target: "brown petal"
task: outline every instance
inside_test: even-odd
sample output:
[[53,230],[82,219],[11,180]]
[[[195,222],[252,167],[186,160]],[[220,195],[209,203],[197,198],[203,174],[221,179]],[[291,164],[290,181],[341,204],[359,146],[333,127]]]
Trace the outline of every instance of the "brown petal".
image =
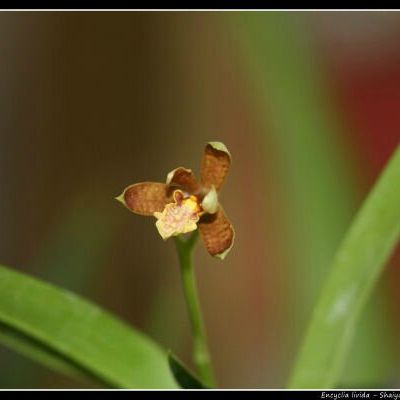
[[232,225],[221,206],[220,207],[216,214],[205,214],[198,224],[200,232],[207,250],[210,254],[223,260],[233,246],[235,233]]
[[144,182],[131,185],[126,188],[121,195],[115,198],[125,205],[128,209],[137,214],[148,216],[152,216],[154,212],[162,212],[166,204],[172,201],[171,192],[166,184],[151,182]]
[[179,167],[172,171],[168,174],[166,184],[172,186],[177,186],[181,188],[188,193],[193,194],[199,191],[200,186],[195,177],[192,171],[183,167]]
[[204,186],[210,188],[213,184],[218,192],[219,191],[224,181],[230,167],[231,161],[231,157],[229,152],[224,144],[220,142],[209,142],[206,146],[203,158],[201,170],[201,181]]

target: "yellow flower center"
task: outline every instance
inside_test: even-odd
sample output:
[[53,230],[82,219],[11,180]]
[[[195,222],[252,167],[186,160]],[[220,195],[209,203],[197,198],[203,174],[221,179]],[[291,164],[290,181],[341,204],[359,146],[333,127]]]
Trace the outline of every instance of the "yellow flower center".
[[162,212],[155,212],[154,215],[157,219],[156,226],[162,238],[165,240],[173,236],[175,236],[193,231],[197,229],[197,223],[203,211],[196,196],[186,196],[181,190],[176,190],[174,193],[174,202],[167,204]]

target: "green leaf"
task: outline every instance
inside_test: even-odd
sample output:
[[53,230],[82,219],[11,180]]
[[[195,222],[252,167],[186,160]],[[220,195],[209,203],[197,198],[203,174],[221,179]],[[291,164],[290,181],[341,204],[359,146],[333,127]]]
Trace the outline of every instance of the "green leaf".
[[93,377],[90,372],[86,371],[80,366],[76,364],[65,356],[51,349],[40,342],[4,324],[0,323],[0,343],[37,362],[63,374],[74,378],[82,382],[86,382],[90,384],[90,386],[102,384],[102,386],[109,386],[109,384],[101,381],[99,377]]
[[358,213],[337,252],[329,275],[323,287],[302,346],[289,386],[293,388],[331,388],[335,386],[345,360],[360,314],[397,242],[400,234],[400,146],[388,164]]
[[169,369],[166,354],[158,345],[141,333],[134,330],[117,318],[93,304],[68,291],[61,289],[0,265],[0,321],[2,325],[0,337],[1,342],[28,355],[45,364],[66,373],[76,375],[96,377],[99,382],[106,382],[109,386],[123,388],[177,388]]
[[168,354],[168,360],[170,368],[177,382],[182,388],[187,389],[208,389],[208,387],[201,382],[192,372],[188,370],[180,360],[170,352]]
[[[69,204],[62,214],[62,218],[57,219],[38,248],[34,257],[28,265],[29,270],[36,271],[42,280],[56,284],[62,283],[63,287],[77,293],[83,291],[105,265],[106,255],[122,220],[109,213],[104,205],[110,200],[99,196],[93,196],[93,191],[78,194]],[[21,357],[15,354],[10,354],[6,360],[8,368],[0,374],[0,387],[7,387],[11,384],[15,387],[32,387],[49,375],[45,369],[39,368],[27,358],[35,358],[39,356],[37,345],[33,346],[32,340],[7,327],[5,332],[0,323],[0,335],[6,335],[2,341],[7,341],[7,346],[28,357]],[[64,367],[55,361],[60,357],[54,358],[55,366],[47,356],[40,361],[52,369],[74,377],[73,370],[64,371]],[[80,381],[87,382],[86,377],[78,375],[72,385],[80,385]],[[57,386],[57,376],[52,384]],[[82,204],[90,204],[90,207],[82,207]],[[41,354],[45,351],[47,347],[43,347]],[[15,370],[20,371],[15,374]]]

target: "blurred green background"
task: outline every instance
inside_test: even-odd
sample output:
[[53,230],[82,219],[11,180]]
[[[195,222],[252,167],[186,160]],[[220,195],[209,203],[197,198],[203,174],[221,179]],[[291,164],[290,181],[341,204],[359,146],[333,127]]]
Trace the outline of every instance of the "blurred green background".
[[[400,14],[383,12],[1,12],[0,17],[0,139],[1,223],[0,262],[82,294],[117,314],[175,352],[190,366],[191,338],[173,243],[160,240],[151,218],[141,218],[130,213],[113,199],[129,184],[142,181],[164,181],[167,173],[179,165],[199,170],[204,144],[212,140],[223,141],[232,153],[233,164],[222,195],[223,204],[237,231],[235,246],[224,262],[212,259],[201,245],[196,250],[196,267],[212,355],[221,387],[284,387],[314,303],[334,253],[348,224],[400,139]],[[339,387],[395,387],[399,385],[399,274],[395,267],[400,258],[397,250],[363,316]],[[80,383],[60,376],[0,346],[0,388],[82,387]]]

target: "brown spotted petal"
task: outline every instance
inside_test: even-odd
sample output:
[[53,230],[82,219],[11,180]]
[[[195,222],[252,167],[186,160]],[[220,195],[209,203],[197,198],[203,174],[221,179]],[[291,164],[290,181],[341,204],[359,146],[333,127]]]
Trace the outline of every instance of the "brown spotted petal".
[[121,195],[115,198],[125,205],[128,209],[137,214],[148,216],[152,216],[154,212],[162,212],[167,203],[172,202],[172,197],[171,192],[167,185],[162,183],[148,182],[144,182],[131,185],[126,188]]
[[210,254],[223,260],[233,246],[235,233],[232,225],[221,206],[220,207],[216,214],[205,214],[198,224],[200,232],[207,250]]
[[200,188],[200,186],[195,177],[192,171],[183,167],[179,167],[172,171],[168,174],[166,184],[172,186],[177,186],[187,192],[191,194],[198,192]]
[[229,170],[231,162],[231,157],[229,152],[224,144],[220,142],[209,142],[206,146],[203,158],[201,170],[201,182],[205,187],[210,188],[213,184],[218,192],[222,185]]

